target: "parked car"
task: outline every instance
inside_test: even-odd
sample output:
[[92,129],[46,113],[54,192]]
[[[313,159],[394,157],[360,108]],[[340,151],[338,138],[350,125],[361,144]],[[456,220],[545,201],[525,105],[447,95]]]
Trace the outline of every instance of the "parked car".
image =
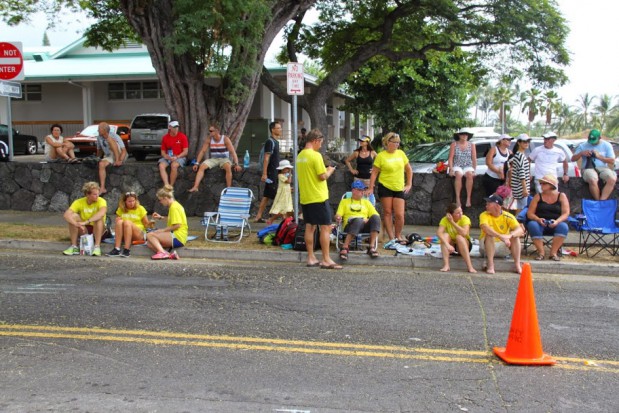
[[[94,124],[87,127],[73,136],[65,139],[74,143],[75,147],[75,152],[77,156],[87,156],[92,154],[96,154],[96,139],[99,134],[98,129],[98,124]],[[128,125],[124,124],[109,124],[111,132],[118,134],[121,138],[126,147],[128,147],[130,140],[130,129]]]
[[[38,144],[37,142],[37,138],[34,136],[22,134],[17,130],[13,128],[12,130],[13,144],[13,151],[14,155],[22,154],[27,155],[33,155],[37,153]],[[7,125],[3,124],[0,124],[0,140],[8,145],[8,134],[9,130]]]
[[130,153],[134,156],[137,161],[143,161],[148,154],[160,154],[162,137],[168,132],[168,125],[171,119],[170,115],[166,114],[142,114],[136,116],[131,123],[131,138]]
[[[408,157],[414,173],[429,173],[433,171],[438,162],[442,161],[446,164],[448,160],[450,147],[452,141],[443,141],[429,144],[421,144],[406,153]],[[477,160],[476,176],[483,175],[487,171],[487,167],[485,163],[485,157],[491,147],[496,144],[497,138],[474,138],[470,141],[476,146]],[[572,152],[569,146],[570,141],[562,139],[556,139],[555,145],[564,151],[567,157],[569,165],[568,174],[571,177],[580,177],[580,171],[576,162],[571,162]],[[539,137],[533,137],[527,155],[537,146],[543,145],[543,138]],[[557,165],[557,176],[562,176],[563,172],[562,165]],[[509,150],[513,150],[516,140],[514,138]],[[531,163],[532,172],[535,164]]]

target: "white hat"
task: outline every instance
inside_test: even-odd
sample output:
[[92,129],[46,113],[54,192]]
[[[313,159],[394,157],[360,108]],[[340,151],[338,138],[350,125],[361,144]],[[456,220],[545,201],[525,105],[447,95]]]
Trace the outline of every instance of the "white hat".
[[179,127],[179,122],[177,121],[171,121],[169,124],[169,126],[170,128]]
[[288,168],[292,169],[293,167],[289,161],[285,159],[280,161],[279,166],[275,169],[280,170],[287,168]]

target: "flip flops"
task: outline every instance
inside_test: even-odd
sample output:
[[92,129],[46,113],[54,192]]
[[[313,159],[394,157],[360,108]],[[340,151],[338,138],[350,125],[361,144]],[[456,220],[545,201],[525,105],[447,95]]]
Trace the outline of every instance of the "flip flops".
[[321,269],[334,270],[339,270],[343,269],[343,266],[336,264],[325,265],[321,264],[320,267]]
[[340,251],[339,255],[340,259],[345,261],[348,260],[349,248],[342,248]]
[[374,248],[368,248],[367,253],[371,258],[377,258],[379,256],[378,251]]

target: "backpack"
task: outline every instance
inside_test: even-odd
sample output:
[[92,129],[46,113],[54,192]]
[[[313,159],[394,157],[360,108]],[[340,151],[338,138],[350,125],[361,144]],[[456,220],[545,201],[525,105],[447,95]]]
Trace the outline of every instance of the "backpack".
[[266,142],[270,140],[274,142],[272,143],[275,144],[275,142],[273,138],[269,137],[268,140],[263,143],[259,154],[259,161],[258,159],[259,170],[263,170],[262,169],[264,166],[264,162],[265,148]]
[[257,232],[257,236],[260,243],[266,243],[265,240],[267,236],[271,234],[272,235],[271,239],[271,243],[268,244],[271,245],[272,241],[272,239],[275,235],[276,232],[279,227],[279,224],[273,224],[265,227],[259,231]]
[[280,223],[273,240],[273,245],[293,244],[297,230],[297,223],[295,223],[293,217],[287,217]]
[[[297,229],[295,235],[294,239],[293,250],[300,251],[307,251],[305,239],[305,224],[303,220],[299,220]],[[318,226],[314,233],[314,251],[320,249],[320,231]]]

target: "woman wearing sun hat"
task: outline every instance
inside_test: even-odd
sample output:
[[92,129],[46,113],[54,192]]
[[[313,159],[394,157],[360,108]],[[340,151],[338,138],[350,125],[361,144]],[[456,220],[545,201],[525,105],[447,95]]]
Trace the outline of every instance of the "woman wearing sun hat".
[[[359,143],[359,147],[353,151],[353,153],[344,161],[347,167],[355,179],[359,179],[363,181],[366,187],[369,185],[373,161],[377,154],[371,144],[371,139],[368,135],[363,135],[358,138]],[[353,168],[351,162],[356,159],[356,168]]]
[[463,177],[466,177],[466,207],[471,207],[471,198],[473,187],[473,182],[477,165],[476,161],[477,157],[475,145],[471,144],[470,140],[474,134],[467,128],[463,128],[456,132],[453,136],[454,141],[451,145],[448,159],[449,171],[450,176],[454,177],[454,181],[456,204],[460,206],[460,197]]
[[543,260],[545,256],[543,241],[543,235],[552,235],[553,239],[550,252],[549,259],[556,261],[560,261],[559,252],[567,236],[569,228],[568,229],[567,221],[570,211],[569,201],[566,195],[558,191],[558,179],[554,175],[548,174],[538,180],[542,189],[541,193],[534,196],[529,206],[527,214],[527,228],[534,244],[537,250],[537,255],[536,260]]

